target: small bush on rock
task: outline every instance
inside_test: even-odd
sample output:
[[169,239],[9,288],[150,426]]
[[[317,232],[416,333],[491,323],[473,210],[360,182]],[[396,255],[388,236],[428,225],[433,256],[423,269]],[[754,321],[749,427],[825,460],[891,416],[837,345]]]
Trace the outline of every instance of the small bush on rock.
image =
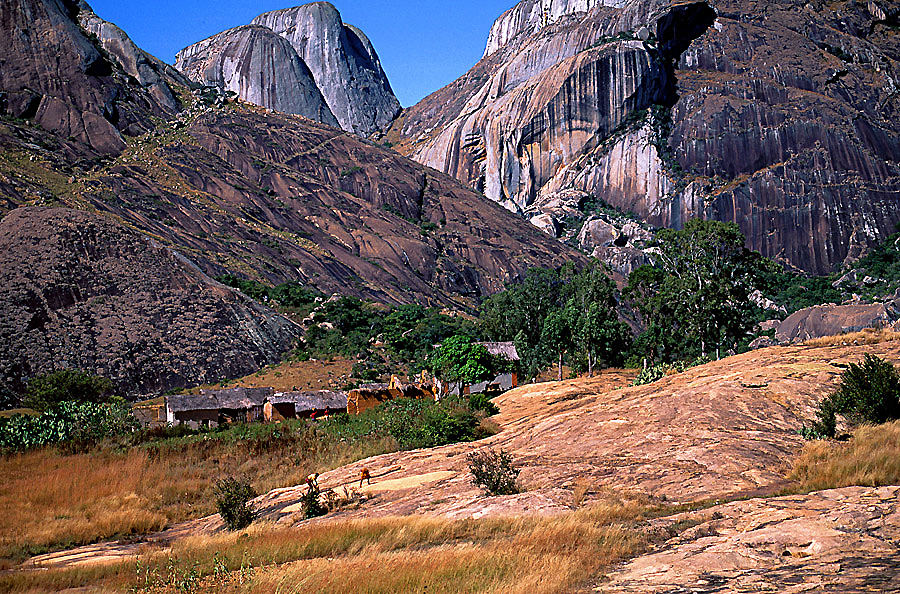
[[218,480],[214,489],[216,500],[216,506],[228,530],[234,531],[244,529],[253,522],[256,514],[248,502],[258,495],[248,482],[232,477],[228,477]]
[[900,419],[900,374],[891,363],[871,354],[866,354],[862,364],[851,364],[842,377],[841,383],[837,390],[821,403],[817,412],[817,421],[810,427],[804,427],[801,433],[808,438],[835,437],[837,424],[837,415],[843,416],[850,425],[873,424],[881,424],[894,420]]
[[498,452],[492,449],[485,449],[467,454],[467,460],[470,472],[473,474],[475,483],[480,486],[490,495],[507,495],[519,493],[519,489],[516,483],[520,470],[513,465],[512,455],[502,449]]
[[474,411],[483,411],[488,416],[492,416],[498,414],[500,411],[499,407],[491,401],[489,397],[482,393],[470,394],[468,401],[469,408]]
[[309,519],[322,516],[328,513],[328,507],[320,500],[321,492],[317,483],[311,483],[301,498],[301,504],[305,519]]

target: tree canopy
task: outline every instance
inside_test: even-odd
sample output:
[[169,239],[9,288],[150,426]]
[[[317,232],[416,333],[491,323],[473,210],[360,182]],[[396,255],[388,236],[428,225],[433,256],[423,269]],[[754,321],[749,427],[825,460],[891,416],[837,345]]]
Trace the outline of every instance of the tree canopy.
[[736,224],[695,219],[688,222],[682,230],[663,229],[656,234],[658,243],[653,264],[640,267],[630,275],[626,295],[641,314],[646,328],[639,341],[651,357],[666,360],[681,359],[733,347],[745,336],[755,323],[754,310],[750,303],[751,294],[762,285],[772,263],[760,255],[745,248],[745,239]]

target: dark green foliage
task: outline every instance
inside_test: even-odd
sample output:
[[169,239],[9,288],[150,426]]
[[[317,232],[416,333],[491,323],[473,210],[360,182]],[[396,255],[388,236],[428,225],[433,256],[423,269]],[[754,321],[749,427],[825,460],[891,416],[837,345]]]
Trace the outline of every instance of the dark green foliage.
[[329,511],[327,506],[321,500],[321,491],[317,483],[308,484],[306,490],[301,497],[300,501],[305,520],[326,515]]
[[275,287],[271,287],[255,281],[242,279],[232,274],[220,275],[216,280],[230,287],[235,288],[254,300],[287,308],[307,308],[323,295],[319,292],[306,287],[299,283],[294,282],[281,284]]
[[712,352],[718,354],[724,349],[736,348],[747,335],[758,318],[753,308],[748,306],[751,294],[761,286],[773,264],[756,253],[744,248],[745,239],[736,224],[694,219],[688,222],[682,230],[663,229],[657,234],[658,248],[655,265],[640,267],[630,275],[627,290],[628,297],[642,316],[646,329],[638,341],[650,360],[669,361],[692,358]]
[[531,269],[520,282],[509,284],[506,289],[485,301],[480,308],[482,328],[487,338],[503,341],[514,341],[521,359],[520,370],[528,377],[533,377],[550,364],[558,365],[560,370],[565,360],[577,369],[591,372],[598,367],[619,364],[630,346],[632,336],[627,326],[619,320],[617,310],[618,295],[615,286],[603,264],[595,261],[581,272],[577,272],[572,265],[566,265],[558,270]]
[[900,374],[890,362],[867,353],[861,364],[851,364],[844,373],[839,388],[820,404],[816,421],[811,428],[805,429],[805,435],[834,437],[836,432],[836,415],[841,414],[850,425],[869,424],[881,424],[890,421],[900,419]]
[[490,495],[511,495],[520,492],[516,483],[520,470],[513,465],[512,455],[502,449],[498,452],[492,449],[484,449],[467,454],[466,458],[475,483],[480,486]]
[[492,356],[484,346],[477,343],[467,336],[453,336],[443,341],[439,347],[435,349],[428,359],[429,366],[435,376],[446,382],[458,382],[464,385],[474,384],[493,379],[503,367],[503,363],[499,358]]
[[438,446],[458,442],[480,439],[491,434],[480,425],[485,413],[471,409],[468,402],[458,397],[448,397],[439,402],[403,399],[393,400],[357,415],[342,415],[320,420],[319,427],[323,434],[331,438],[352,442],[367,439],[390,438],[396,441],[401,450]]
[[499,407],[491,401],[489,397],[482,393],[470,394],[468,401],[469,408],[474,411],[482,411],[488,416],[492,416],[498,414],[500,411]]
[[67,443],[75,447],[87,447],[108,439],[132,436],[140,427],[129,406],[123,402],[105,403],[90,403],[64,402],[37,416],[17,415],[8,419],[0,419],[0,451],[20,451],[60,443]]
[[112,382],[106,378],[89,374],[80,370],[65,369],[34,377],[29,381],[23,402],[26,407],[39,411],[44,411],[63,402],[97,403],[108,401],[114,386]]
[[217,481],[214,490],[217,509],[227,529],[231,531],[240,530],[250,525],[255,518],[256,513],[249,502],[258,495],[248,482],[232,477],[227,477]]

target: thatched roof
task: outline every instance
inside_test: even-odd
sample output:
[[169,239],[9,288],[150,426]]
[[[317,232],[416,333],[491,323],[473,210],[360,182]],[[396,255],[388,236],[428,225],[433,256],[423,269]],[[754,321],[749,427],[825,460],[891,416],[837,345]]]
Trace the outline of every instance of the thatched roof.
[[512,361],[520,361],[514,342],[481,342],[480,344],[486,348],[491,355],[498,356],[503,356]]
[[181,412],[195,410],[245,410],[264,405],[264,401],[273,394],[274,390],[270,388],[234,388],[222,390],[202,390],[200,395],[185,395],[169,396],[166,400],[168,408],[173,412]]
[[305,391],[301,392],[292,392],[276,393],[268,399],[272,404],[293,403],[297,412],[319,410],[335,410],[346,409],[347,406],[348,396],[346,392],[329,391]]

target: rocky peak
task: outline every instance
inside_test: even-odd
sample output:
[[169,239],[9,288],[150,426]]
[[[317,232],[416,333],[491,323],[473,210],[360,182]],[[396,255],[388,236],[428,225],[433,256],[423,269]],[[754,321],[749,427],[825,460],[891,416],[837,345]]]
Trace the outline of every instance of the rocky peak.
[[588,2],[524,0],[496,21],[484,57],[469,73],[410,108],[388,134],[401,151],[426,164],[447,172],[554,233],[563,222],[553,214],[562,200],[570,211],[585,195],[602,201],[622,212],[632,212],[651,225],[677,228],[693,217],[737,222],[751,247],[788,265],[823,274],[881,242],[900,220],[897,184],[900,179],[900,40],[896,2],[801,2],[795,0],[749,3],[741,0]]
[[484,56],[489,56],[504,46],[511,40],[522,33],[532,34],[544,27],[557,21],[562,17],[579,13],[587,13],[596,6],[606,6],[620,8],[625,4],[625,0],[523,0],[501,15],[492,26],[485,51]]
[[395,97],[372,44],[358,28],[344,24],[337,9],[329,2],[316,2],[302,6],[265,13],[254,19],[253,24],[267,27],[288,41],[307,65],[328,105],[343,129],[366,136],[387,127],[400,112],[400,103]]
[[175,75],[156,60],[135,47],[124,33],[97,18],[84,2],[53,0],[6,0],[0,4],[0,26],[4,32],[0,39],[0,113],[34,121],[48,131],[82,142],[98,153],[116,154],[126,146],[121,134],[136,135],[148,131],[147,116],[169,117],[180,108],[167,84]]
[[300,115],[339,128],[339,123],[329,108],[306,64],[289,42],[266,27],[255,25],[238,27],[221,33],[186,48],[176,55],[176,67],[194,81],[233,92],[242,99],[260,106],[290,114]]

